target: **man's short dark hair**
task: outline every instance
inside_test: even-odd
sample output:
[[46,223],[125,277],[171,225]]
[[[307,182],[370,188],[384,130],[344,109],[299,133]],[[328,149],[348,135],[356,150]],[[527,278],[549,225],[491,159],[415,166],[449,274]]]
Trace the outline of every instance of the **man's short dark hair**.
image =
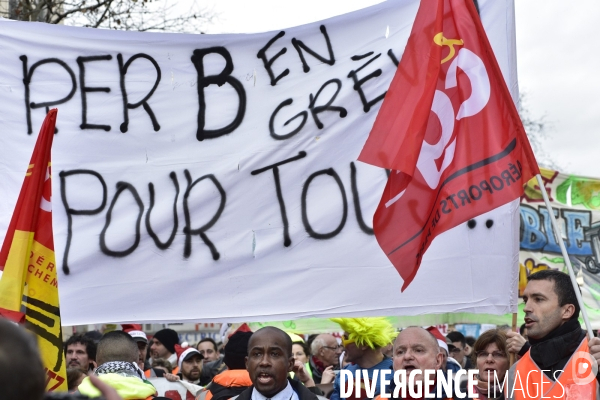
[[207,338],[204,338],[198,342],[198,346],[200,343],[209,342],[213,345],[213,347],[214,351],[218,353],[218,346],[215,340],[209,337],[205,337]]
[[455,331],[453,331],[447,334],[449,335],[445,336],[453,342],[453,343],[458,342],[460,342],[464,348],[466,344],[466,340],[464,336],[461,332]]
[[472,349],[476,341],[475,337],[471,336],[466,336],[465,339],[466,342]]
[[127,333],[119,330],[115,330],[104,334],[98,344],[97,355],[97,361],[99,365],[108,362],[114,361],[133,362],[137,362],[139,355],[139,350],[137,344],[131,336]]
[[[278,333],[284,340],[284,349],[287,353],[288,358],[292,357],[292,340],[288,334],[284,331],[278,328],[271,326],[266,326],[256,331],[253,336],[262,331],[270,331]],[[250,351],[250,340],[248,343],[248,355]]]
[[38,349],[35,337],[20,327],[4,319],[0,319],[0,397],[4,400],[40,400],[44,397],[46,375]]
[[65,356],[69,346],[73,344],[81,344],[85,346],[87,355],[89,360],[96,360],[96,356],[97,346],[95,342],[89,337],[85,336],[82,334],[77,334],[70,337],[65,343],[64,348]]
[[170,373],[172,372],[173,368],[173,367],[170,362],[166,359],[162,358],[158,358],[154,360],[153,361],[151,366],[152,368],[157,367],[164,367]]
[[103,335],[100,331],[96,330],[91,330],[93,331],[88,331],[83,334],[83,336],[89,338],[94,341],[95,344],[98,345],[97,344],[102,337]]
[[558,297],[559,306],[570,304],[574,305],[575,311],[570,319],[578,319],[579,317],[580,309],[574,289],[569,275],[560,271],[547,269],[549,270],[545,270],[539,271],[527,277],[528,282],[536,280],[548,280],[554,282],[554,291]]

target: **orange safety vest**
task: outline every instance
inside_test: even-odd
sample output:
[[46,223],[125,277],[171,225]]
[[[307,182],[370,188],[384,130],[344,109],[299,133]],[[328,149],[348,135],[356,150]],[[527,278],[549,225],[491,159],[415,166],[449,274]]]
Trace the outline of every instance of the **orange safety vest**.
[[[152,376],[152,368],[149,369],[144,371],[144,375],[148,378],[151,378]],[[179,371],[179,367],[175,367],[172,371],[172,374],[176,375]]]
[[[226,370],[221,373],[216,375],[213,379],[211,383],[217,384],[224,387],[250,387],[252,383],[251,379],[247,370]],[[212,399],[213,395],[210,389],[210,383],[204,399],[204,400],[208,400]]]
[[575,399],[596,400],[596,377],[594,376],[590,383],[582,385],[576,383],[586,378],[591,374],[591,367],[588,362],[588,368],[582,371],[587,371],[580,374],[578,370],[583,361],[582,357],[575,357],[579,351],[589,355],[588,339],[586,337],[569,360],[555,382],[551,381],[533,360],[530,355],[530,350],[515,364],[514,378],[512,382],[507,382],[506,393],[510,394],[512,390],[512,397],[516,400],[527,400],[547,398],[562,399]]

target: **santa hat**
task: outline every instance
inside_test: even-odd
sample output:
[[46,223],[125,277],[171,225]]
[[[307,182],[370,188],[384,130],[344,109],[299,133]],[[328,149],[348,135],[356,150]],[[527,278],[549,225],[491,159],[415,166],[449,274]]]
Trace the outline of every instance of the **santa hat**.
[[446,337],[434,326],[429,327],[425,329],[430,332],[437,340],[439,347],[445,349],[448,354],[449,354],[449,349]]
[[142,325],[140,324],[121,324],[122,330],[125,332],[129,333],[129,332],[134,330],[138,331],[142,331]]
[[229,339],[234,334],[238,332],[248,332],[252,333],[252,331],[248,324],[246,323],[244,323],[238,327],[234,332],[228,335]]
[[175,349],[178,357],[178,366],[180,371],[181,369],[182,363],[188,359],[195,355],[197,355],[202,359],[204,359],[204,357],[196,348],[192,347],[190,347],[184,348],[178,345],[175,345]]

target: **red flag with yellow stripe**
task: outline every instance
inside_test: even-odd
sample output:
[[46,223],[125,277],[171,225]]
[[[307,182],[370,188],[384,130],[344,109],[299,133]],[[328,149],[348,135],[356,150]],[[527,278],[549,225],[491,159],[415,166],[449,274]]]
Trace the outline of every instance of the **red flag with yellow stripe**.
[[55,128],[57,110],[53,109],[47,115],[41,128],[9,226],[0,253],[0,315],[17,322],[27,322],[27,328],[38,336],[38,343],[47,374],[47,391],[66,391],[67,387],[59,307],[58,288],[52,226],[51,187],[51,149]]

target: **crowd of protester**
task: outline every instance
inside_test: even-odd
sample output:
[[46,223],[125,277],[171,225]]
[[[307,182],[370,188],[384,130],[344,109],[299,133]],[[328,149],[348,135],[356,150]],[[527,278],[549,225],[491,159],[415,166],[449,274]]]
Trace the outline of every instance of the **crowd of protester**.
[[[575,351],[587,352],[595,360],[600,360],[600,339],[588,340],[578,321],[579,309],[568,276],[557,271],[542,271],[530,276],[524,294],[526,322],[517,333],[508,326],[487,330],[477,338],[464,336],[456,330],[444,335],[436,328],[408,327],[398,332],[385,318],[333,318],[344,334],[339,338],[327,333],[302,336],[268,326],[252,333],[246,323],[224,338],[221,344],[208,337],[195,344],[180,343],[178,332],[167,328],[148,335],[135,325],[123,325],[123,329],[104,333],[92,332],[70,336],[64,347],[69,392],[78,398],[103,396],[107,400],[133,399],[266,400],[292,400],[341,399],[343,391],[340,370],[368,377],[375,388],[373,393],[354,392],[353,399],[381,399],[395,392],[394,381],[380,385],[384,371],[438,370],[446,376],[464,370],[476,370],[475,382],[463,379],[455,392],[434,393],[437,399],[466,398],[461,395],[471,390],[481,399],[526,399],[505,391],[520,371],[526,373],[537,368],[548,382],[557,382],[573,391],[564,371],[568,369]],[[0,319],[0,398],[8,400],[42,400],[45,384],[45,373],[32,336],[20,327]],[[187,393],[185,398],[175,391],[158,389],[169,385],[183,385]],[[591,386],[576,386],[596,393],[598,386],[595,379]],[[435,392],[424,384],[422,397],[391,397],[398,398],[424,398],[427,391]]]

